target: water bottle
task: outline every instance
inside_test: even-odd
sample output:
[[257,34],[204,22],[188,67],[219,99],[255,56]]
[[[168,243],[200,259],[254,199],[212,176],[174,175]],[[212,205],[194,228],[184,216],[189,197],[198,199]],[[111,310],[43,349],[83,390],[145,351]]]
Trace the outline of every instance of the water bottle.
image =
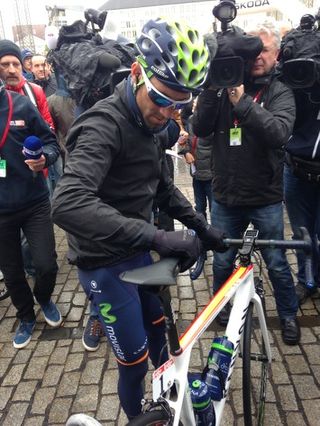
[[210,352],[208,358],[208,363],[206,368],[204,372],[205,380],[210,392],[212,399],[218,401],[222,399],[224,393],[226,380],[228,375],[230,363],[232,358],[234,347],[233,343],[225,336],[214,338],[212,343]]
[[211,400],[210,392],[206,383],[199,379],[195,379],[189,376],[189,384],[192,403],[196,419],[196,425],[201,426],[214,426],[215,422],[215,415],[214,408],[213,404]]

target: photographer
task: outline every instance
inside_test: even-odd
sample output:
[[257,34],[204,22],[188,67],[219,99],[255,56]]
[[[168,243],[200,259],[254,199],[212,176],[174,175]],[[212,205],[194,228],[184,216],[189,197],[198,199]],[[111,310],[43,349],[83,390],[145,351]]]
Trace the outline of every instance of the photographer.
[[312,294],[316,293],[320,284],[319,261],[319,249],[317,241],[320,234],[320,120],[319,112],[320,106],[320,81],[319,77],[320,33],[316,25],[316,19],[311,15],[304,15],[301,19],[300,27],[293,30],[283,39],[280,54],[280,69],[282,77],[294,90],[297,110],[297,116],[292,136],[286,147],[286,162],[284,172],[284,180],[285,200],[290,222],[295,238],[298,237],[299,227],[304,226],[308,230],[313,241],[313,273],[315,286],[311,290],[305,278],[305,253],[297,251],[298,271],[298,283],[296,288],[299,304],[303,304]]
[[[253,61],[246,61],[245,83],[235,87],[218,89],[211,85],[199,95],[197,106],[193,118],[193,130],[196,135],[203,137],[213,133],[213,179],[212,224],[225,230],[230,238],[240,238],[250,221],[259,229],[259,239],[283,239],[284,228],[283,221],[283,183],[282,178],[284,154],[283,147],[291,134],[295,118],[295,106],[292,91],[274,77],[274,70],[280,45],[279,33],[275,28],[260,26],[252,34],[259,37],[263,45],[262,50]],[[300,329],[296,317],[298,304],[293,281],[285,254],[281,249],[264,249],[262,253],[274,291],[278,313],[281,321],[282,338],[285,343],[291,345],[298,344],[300,337]],[[233,248],[224,253],[215,253],[213,266],[214,284],[213,292],[217,291],[231,273],[236,252]],[[233,43],[235,55],[239,45],[244,45],[243,40],[249,36],[239,32],[238,35],[231,30],[219,39]],[[222,324],[226,324],[230,311],[230,304],[226,306],[217,320]],[[218,56],[220,47],[218,38]]]

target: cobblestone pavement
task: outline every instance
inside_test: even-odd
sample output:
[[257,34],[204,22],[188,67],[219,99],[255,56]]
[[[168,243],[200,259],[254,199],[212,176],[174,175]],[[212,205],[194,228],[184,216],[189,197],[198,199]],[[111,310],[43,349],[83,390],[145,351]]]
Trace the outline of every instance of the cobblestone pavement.
[[[64,325],[55,331],[46,326],[42,314],[38,312],[36,329],[31,342],[25,349],[17,350],[12,347],[12,337],[17,323],[14,310],[8,298],[0,303],[0,424],[7,426],[63,425],[72,413],[84,412],[94,416],[104,425],[124,426],[127,420],[119,407],[116,383],[117,372],[115,359],[107,344],[103,344],[97,352],[89,353],[84,350],[81,341],[82,332],[88,313],[86,298],[78,282],[76,269],[68,264],[66,257],[67,245],[65,235],[61,230],[56,229],[56,241],[60,269],[54,296],[64,318]],[[281,340],[278,320],[269,282],[266,289],[267,297],[268,322],[274,360],[267,389],[266,424],[297,426],[310,425],[315,426],[320,424],[320,358],[319,354],[320,324],[319,316],[320,306],[319,295],[307,302],[299,312],[300,321],[302,326],[302,337],[300,345],[291,347],[284,345]],[[179,277],[178,286],[172,290],[173,303],[183,328],[208,301],[212,282],[212,259],[208,258],[204,273],[197,281],[191,282],[187,274]],[[238,360],[231,384],[229,399],[225,412],[224,425],[242,425],[241,368],[241,360]],[[222,329],[213,323],[192,353],[192,367],[199,370],[206,358],[211,340],[216,333],[222,333]],[[184,165],[180,162],[176,167],[176,183],[191,200],[193,196],[190,178]],[[289,254],[290,263],[295,271],[295,255]],[[146,382],[147,390],[150,390],[150,372]],[[287,237],[291,233],[287,224]]]

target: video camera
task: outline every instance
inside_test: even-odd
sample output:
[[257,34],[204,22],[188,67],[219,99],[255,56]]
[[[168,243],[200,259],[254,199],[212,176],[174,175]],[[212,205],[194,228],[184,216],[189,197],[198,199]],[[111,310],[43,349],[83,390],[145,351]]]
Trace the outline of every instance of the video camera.
[[106,39],[101,37],[100,33],[104,27],[108,12],[106,11],[98,11],[94,9],[87,9],[84,13],[85,21],[79,20],[70,25],[65,25],[60,28],[56,48],[52,49],[49,56],[50,60],[54,67],[63,77],[70,93],[73,99],[85,109],[89,108],[99,100],[107,97],[113,92],[115,85],[128,75],[132,63],[135,59],[135,52],[133,47],[125,43],[121,43],[116,40]]
[[216,87],[223,88],[239,86],[244,80],[246,70],[250,61],[254,60],[262,50],[262,43],[259,37],[248,35],[241,29],[232,25],[231,22],[236,18],[237,12],[234,0],[220,0],[219,4],[214,7],[212,13],[221,23],[221,32],[216,33],[218,48],[215,56],[211,63],[209,74],[211,84]]
[[[84,13],[84,14],[86,21],[85,25],[88,26],[88,25],[90,21],[91,25],[92,32],[101,31],[102,31],[103,27],[104,27],[108,12],[109,11],[98,11],[94,9],[86,9]],[[99,29],[96,29],[95,25],[97,25]]]
[[279,63],[278,68],[282,80],[293,89],[306,89],[307,91],[316,86],[314,85],[320,84],[320,36],[319,25],[320,17],[320,8],[316,16],[308,14],[301,17],[300,24],[298,28],[292,30],[283,38],[278,59]]

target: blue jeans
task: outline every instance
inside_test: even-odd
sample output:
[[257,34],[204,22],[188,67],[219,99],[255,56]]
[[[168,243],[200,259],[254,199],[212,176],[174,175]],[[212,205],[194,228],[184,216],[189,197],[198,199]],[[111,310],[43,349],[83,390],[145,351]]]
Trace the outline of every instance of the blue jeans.
[[[320,264],[319,257],[320,255],[317,240],[320,236],[320,184],[311,183],[303,180],[295,176],[291,171],[288,166],[285,166],[284,173],[284,181],[285,197],[286,207],[295,239],[299,237],[299,227],[303,226],[308,230],[313,242],[313,272],[315,283],[320,287]],[[305,255],[303,251],[297,251],[298,271],[298,280],[301,284],[305,284]]]
[[[211,212],[212,218],[212,224],[225,231],[228,237],[233,238],[241,238],[250,221],[259,231],[259,239],[284,239],[283,208],[282,203],[278,203],[261,207],[241,207],[243,206],[230,207],[220,204],[213,200]],[[271,248],[266,248],[261,250],[262,256],[266,264],[268,270],[268,274],[274,290],[274,294],[277,308],[280,319],[289,318],[291,319],[295,317],[298,309],[298,303],[293,280],[284,250]],[[213,271],[214,279],[214,292],[218,290],[231,274],[237,250],[235,248],[231,248],[224,253],[214,253]]]
[[54,190],[60,177],[62,176],[63,172],[63,163],[62,158],[63,157],[59,156],[55,163],[49,166],[48,169],[48,174],[47,183],[50,195],[50,199],[52,197],[53,193]]
[[199,180],[195,178],[193,178],[193,186],[195,202],[195,209],[196,211],[202,213],[206,218],[206,214],[207,204],[208,202],[209,208],[210,210],[211,208],[212,196],[212,192],[211,179],[209,180]]

